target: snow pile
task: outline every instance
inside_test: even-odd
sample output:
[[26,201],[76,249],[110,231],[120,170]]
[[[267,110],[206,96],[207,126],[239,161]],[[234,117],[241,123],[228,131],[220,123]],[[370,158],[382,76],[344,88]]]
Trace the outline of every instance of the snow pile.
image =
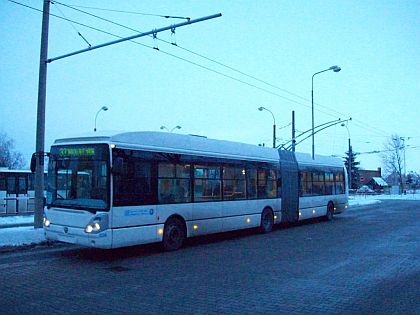
[[45,241],[44,233],[43,229],[36,229],[31,226],[23,226],[25,227],[0,228],[0,247],[5,246],[18,246],[34,244],[39,244]]

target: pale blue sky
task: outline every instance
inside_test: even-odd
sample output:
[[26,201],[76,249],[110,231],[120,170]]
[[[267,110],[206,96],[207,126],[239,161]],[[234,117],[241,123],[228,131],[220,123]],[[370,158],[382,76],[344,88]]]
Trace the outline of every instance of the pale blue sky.
[[[110,109],[98,116],[97,130],[158,130],[161,125],[171,127],[182,125],[180,133],[205,135],[214,138],[257,144],[263,142],[271,146],[273,120],[269,112],[258,112],[257,107],[264,106],[274,113],[278,128],[290,124],[292,109],[296,112],[296,128],[301,131],[311,128],[311,78],[314,73],[338,64],[342,69],[340,73],[326,72],[314,77],[315,125],[339,118],[354,118],[348,125],[354,152],[366,152],[383,149],[383,145],[393,133],[407,138],[407,170],[420,171],[420,62],[420,1],[102,1],[60,0],[69,5],[79,5],[100,8],[196,18],[221,12],[223,17],[176,29],[177,44],[281,88],[269,86],[168,44],[148,38],[138,39],[140,43],[151,46],[158,45],[161,52],[128,42],[57,61],[48,65],[46,132],[46,147],[50,146],[55,138],[92,131],[96,112],[104,104]],[[0,129],[15,139],[17,149],[23,153],[28,161],[35,147],[36,110],[41,22],[41,14],[5,0],[0,0],[0,96]],[[50,22],[49,58],[85,48],[86,44],[77,34],[73,26],[93,45],[111,41],[114,37],[51,17]],[[78,8],[138,30],[145,31],[181,22],[157,17]],[[347,146],[348,130],[338,125],[315,135],[316,154],[344,156]],[[51,12],[121,36],[131,36],[134,32],[79,13],[57,3],[51,6]],[[360,154],[359,159],[363,168],[374,169],[383,165],[379,154]],[[233,80],[163,53],[167,52],[261,88],[265,91]],[[291,137],[291,126],[278,130],[279,144]],[[311,153],[311,143],[310,138],[297,147],[298,151]],[[42,10],[42,1],[16,0]],[[159,38],[171,41],[171,32],[157,34]]]

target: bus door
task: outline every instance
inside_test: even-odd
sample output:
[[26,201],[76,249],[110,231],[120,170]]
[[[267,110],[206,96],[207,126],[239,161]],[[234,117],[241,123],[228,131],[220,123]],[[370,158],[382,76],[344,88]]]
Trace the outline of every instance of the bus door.
[[219,166],[199,165],[194,165],[194,201],[193,205],[192,218],[194,221],[199,222],[199,229],[200,233],[212,233],[221,231],[222,227],[222,207],[221,180],[221,170]]

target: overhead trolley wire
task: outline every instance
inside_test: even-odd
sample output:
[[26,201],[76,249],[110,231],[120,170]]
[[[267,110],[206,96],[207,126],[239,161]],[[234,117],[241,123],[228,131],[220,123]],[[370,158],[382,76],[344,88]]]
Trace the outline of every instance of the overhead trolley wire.
[[[227,78],[254,88],[261,91],[283,99],[290,102],[309,108],[312,106],[308,105],[284,96],[264,88],[229,75],[192,61],[165,51],[161,49],[157,50],[153,47],[133,40],[129,40],[138,45],[155,50],[172,57]],[[299,95],[281,88],[275,85],[227,65],[186,48],[179,45],[172,45],[178,48],[199,57],[209,61],[254,80],[308,102],[311,102],[309,100]],[[74,8],[77,7],[107,11],[111,11],[115,12],[154,16],[168,18],[183,18],[173,16],[153,14],[117,10],[96,8],[83,6],[75,6],[67,5],[57,1],[53,1],[56,3],[104,21],[139,33],[142,32],[116,22],[109,20],[88,12]],[[50,16],[65,20],[70,22],[114,37],[124,38],[120,36],[107,31],[78,22],[50,13]],[[325,108],[330,112],[327,112],[317,109],[318,112],[322,113],[335,118],[338,117],[330,113],[332,112],[339,115],[343,115],[342,113],[323,105],[316,103],[317,107]],[[367,126],[362,122],[358,123],[356,118],[352,120],[363,129],[368,130],[377,134],[380,134],[380,130]],[[28,8],[42,13],[42,10],[23,4],[13,0],[8,0],[8,1]],[[157,39],[168,44],[174,44],[159,38]]]
[[131,11],[117,10],[113,9],[109,9],[94,7],[75,5],[70,4],[72,5],[67,5],[76,8],[81,8],[94,10],[98,10],[111,12],[122,13],[132,14],[145,16],[149,16],[160,17],[168,19],[182,19],[188,20],[192,19],[189,17],[185,17],[169,15],[164,15],[148,13],[137,12]]
[[[306,98],[270,83],[255,76],[246,73],[242,71],[196,52],[181,46],[177,43],[176,47],[191,54],[216,64],[244,76],[293,96],[309,103],[312,102]],[[169,53],[162,51],[168,55],[186,62],[236,81],[247,85],[294,103],[311,109],[311,106],[302,103],[265,89],[223,73],[190,61],[185,58],[179,57]],[[69,8],[107,22],[132,31],[141,33],[141,31],[127,26],[96,15],[76,8],[79,7],[101,10],[100,8],[96,8],[81,6],[68,5],[55,1],[57,3]],[[357,119],[353,119],[353,122],[360,127],[364,129],[377,134],[383,136],[385,133],[377,129],[367,126],[361,121]],[[317,107],[321,107],[338,115],[348,116],[340,112],[318,103],[315,103]],[[135,12],[107,9],[101,9],[104,11],[110,11],[124,13],[137,13]],[[154,38],[167,44],[174,44],[163,39]],[[317,109],[320,112],[333,117],[337,117],[333,115]],[[161,15],[154,15],[157,16],[164,17]],[[143,15],[143,13],[138,13]]]
[[[204,69],[210,71],[241,83],[255,88],[265,92],[284,99],[290,102],[310,108],[311,106],[286,97],[279,94],[257,86],[248,82],[239,79],[221,72],[199,64],[195,62],[189,60],[161,50],[162,49],[157,50],[170,56],[189,63]],[[308,101],[308,100],[298,95],[276,86],[270,83],[247,74],[230,66],[224,64],[215,60],[178,45],[174,45],[175,47],[219,65],[226,68],[245,76],[265,84],[272,87],[280,90],[293,96]],[[121,27],[138,33],[142,33],[142,31],[127,26],[110,20],[88,12],[75,8],[78,7],[83,7],[81,6],[75,6],[67,5],[57,1],[55,3],[59,4],[82,13],[112,24]],[[159,38],[154,38],[165,43],[173,45],[173,43],[167,41]],[[322,113],[332,116],[331,114],[324,112]],[[126,12],[124,11],[116,10],[116,12]],[[118,36],[114,34],[112,35],[118,37]],[[150,34],[149,37],[153,37]],[[131,41],[137,43],[139,42]],[[145,45],[147,47],[151,47],[146,45]]]

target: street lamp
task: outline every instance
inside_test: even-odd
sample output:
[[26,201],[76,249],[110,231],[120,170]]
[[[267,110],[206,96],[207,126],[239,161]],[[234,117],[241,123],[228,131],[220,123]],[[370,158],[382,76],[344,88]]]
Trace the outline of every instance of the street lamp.
[[[353,188],[352,187],[352,150],[350,137],[350,133],[346,122],[341,124],[342,127],[346,127],[348,134],[348,144],[349,156],[348,165],[349,183],[349,189]],[[351,118],[350,119],[351,121]]]
[[102,106],[98,111],[96,114],[95,118],[95,122],[94,131],[95,132],[97,131],[96,124],[97,118],[100,112],[103,111],[107,111],[108,109],[108,107],[106,106]]
[[259,107],[258,110],[261,111],[265,110],[271,113],[271,114],[273,118],[273,148],[277,147],[276,146],[276,124],[274,114],[268,109],[264,107]]
[[342,69],[340,67],[336,66],[331,66],[330,68],[317,72],[312,76],[312,159],[314,159],[315,152],[314,135],[314,103],[313,88],[313,84],[314,76],[321,73],[331,70],[335,72],[338,72]]
[[176,129],[178,129],[178,130],[182,128],[182,127],[178,125],[169,130],[167,127],[162,125],[160,128],[161,130],[165,130],[171,133]]

